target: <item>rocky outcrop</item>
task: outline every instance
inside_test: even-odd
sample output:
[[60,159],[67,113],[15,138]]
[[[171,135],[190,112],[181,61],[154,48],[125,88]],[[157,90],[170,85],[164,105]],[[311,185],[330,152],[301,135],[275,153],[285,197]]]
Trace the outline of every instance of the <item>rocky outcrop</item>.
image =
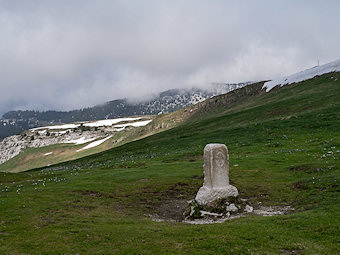
[[[14,135],[6,138],[0,142],[0,164],[5,162],[14,157],[27,148],[38,148],[56,144],[68,143],[73,144],[84,144],[92,141],[114,136],[118,132],[146,125],[152,120],[142,117],[144,118],[131,118],[113,119],[117,120],[114,125],[105,125],[106,120],[95,122],[78,123],[61,126],[51,126],[40,128],[32,129],[24,132],[19,135]],[[100,124],[100,122],[104,122],[104,124]]]
[[88,131],[74,130],[70,130],[64,133],[63,131],[59,132],[53,132],[49,133],[40,131],[39,132],[27,131],[20,135],[16,135],[5,138],[4,140],[0,142],[0,164],[5,162],[14,157],[27,148],[36,148],[43,147],[51,145],[65,143],[77,140],[81,138],[85,138],[83,140],[99,139],[100,138],[105,137],[109,134],[113,133],[109,131],[105,131],[105,128],[100,130],[94,131]]

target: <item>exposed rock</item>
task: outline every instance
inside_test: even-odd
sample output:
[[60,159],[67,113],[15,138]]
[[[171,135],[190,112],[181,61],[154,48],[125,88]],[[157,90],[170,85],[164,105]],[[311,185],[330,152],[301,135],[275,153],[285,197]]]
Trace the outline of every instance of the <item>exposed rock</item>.
[[101,133],[97,131],[86,131],[74,130],[71,132],[65,133],[55,132],[51,132],[48,136],[45,134],[33,131],[27,131],[20,135],[16,135],[7,137],[2,141],[0,143],[0,164],[1,164],[16,156],[22,151],[29,147],[32,148],[38,148],[47,146],[57,144],[65,143],[72,140],[76,140],[80,138],[84,138],[84,140],[96,139],[100,138],[105,137],[106,133]]
[[248,205],[247,204],[244,210],[245,212],[249,213],[253,212],[253,207]]
[[[68,143],[77,145],[82,144],[99,139],[108,138],[106,137],[112,136],[117,132],[135,127],[133,125],[140,121],[141,124],[144,120],[135,121],[136,119],[129,121],[123,120],[123,121],[115,123],[115,125],[109,126],[104,125],[91,127],[92,122],[87,122],[87,124],[80,123],[67,125],[71,128],[60,125],[60,128],[55,128],[56,126],[52,129],[51,126],[37,128],[26,131],[19,135],[15,135],[7,137],[0,142],[0,164],[1,164],[16,156],[21,152],[27,148],[38,148],[56,144]],[[124,136],[117,140],[118,143]],[[149,120],[149,118],[142,118],[144,119]],[[88,124],[90,126],[83,126]]]
[[238,211],[238,209],[233,202],[232,204],[231,204],[226,207],[226,211],[230,212],[234,212]]

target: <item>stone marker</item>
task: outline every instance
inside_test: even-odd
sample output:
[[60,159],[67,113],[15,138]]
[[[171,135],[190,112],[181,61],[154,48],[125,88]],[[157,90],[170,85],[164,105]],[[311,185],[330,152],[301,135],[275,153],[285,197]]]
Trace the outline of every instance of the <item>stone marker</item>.
[[195,199],[199,204],[204,205],[219,199],[230,197],[238,197],[238,192],[237,188],[229,184],[229,158],[227,146],[223,144],[207,144],[204,150],[204,184],[199,190],[197,194]]

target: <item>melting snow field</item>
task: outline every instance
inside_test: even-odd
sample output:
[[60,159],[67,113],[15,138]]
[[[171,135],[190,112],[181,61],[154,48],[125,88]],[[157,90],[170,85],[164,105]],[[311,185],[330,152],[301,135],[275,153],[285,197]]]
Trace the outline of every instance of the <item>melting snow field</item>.
[[144,126],[150,123],[153,120],[144,120],[146,121],[142,121],[130,123],[116,125],[113,127],[118,128],[119,128],[120,131],[122,127],[123,129],[128,126],[139,127]]
[[[142,119],[142,117],[137,117],[133,118],[129,117],[131,118],[122,118],[112,119],[98,120],[98,121],[82,123],[84,127],[85,126],[90,127],[95,127],[110,126],[117,123],[127,121],[134,121]],[[62,125],[57,125],[41,127],[30,129],[33,131],[44,129],[74,129],[80,127],[81,124],[64,124]],[[131,123],[129,124],[136,127],[139,126],[143,126],[143,122],[144,123],[148,124],[151,120],[146,120],[148,121],[140,121],[141,125],[136,124],[140,122]],[[60,133],[63,132],[62,130]]]
[[[81,123],[85,126],[92,127],[96,127],[111,126],[114,128],[113,132],[119,132],[123,130],[127,127],[141,127],[148,124],[153,120],[143,120],[142,121],[143,117],[137,117],[133,118],[122,118],[101,120],[85,123]],[[78,152],[92,148],[97,146],[103,143],[107,140],[114,136],[111,135],[103,139],[95,141],[101,136],[93,136],[93,134],[91,138],[84,136],[73,140],[69,140],[59,141],[59,143],[67,143],[71,144],[78,145],[89,143],[84,147],[76,151]],[[67,133],[72,131],[71,128],[77,128],[82,124],[65,124],[63,125],[48,126],[31,129],[33,131],[39,130],[39,134],[43,135],[43,134],[47,133],[47,129],[67,129],[62,131],[56,132],[58,135]],[[54,152],[50,152],[43,155],[48,156]],[[113,125],[122,122],[128,122],[128,123]]]
[[336,60],[327,64],[319,66],[314,67],[310,69],[305,70],[295,74],[280,78],[264,83],[263,87],[261,88],[266,88],[266,92],[268,92],[273,88],[276,86],[282,86],[290,84],[299,82],[310,79],[316,76],[332,72],[339,71],[340,71],[340,60]]
[[78,150],[77,151],[77,152],[88,149],[95,147],[103,143],[107,140],[111,138],[112,136],[112,135],[110,136],[105,138],[91,143],[82,148]]
[[82,137],[80,138],[75,140],[65,141],[62,143],[74,143],[76,145],[84,144],[92,141],[98,138],[94,137],[96,138],[86,139],[84,138],[86,137]]
[[85,123],[84,126],[93,127],[110,126],[117,123],[125,121],[133,121],[143,119],[140,117],[136,118],[123,118],[111,119],[101,120],[94,122],[89,123]]
[[44,129],[72,129],[77,128],[81,125],[79,124],[66,124],[62,125],[48,126],[36,128],[31,129],[31,131],[34,131]]

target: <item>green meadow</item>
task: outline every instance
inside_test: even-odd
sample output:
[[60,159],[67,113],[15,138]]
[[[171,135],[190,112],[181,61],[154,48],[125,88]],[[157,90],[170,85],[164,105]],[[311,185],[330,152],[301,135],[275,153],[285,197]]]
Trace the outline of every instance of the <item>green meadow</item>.
[[[19,173],[0,172],[0,254],[340,254],[340,189],[339,185],[340,163],[340,73],[331,73],[301,83],[274,89],[268,93],[242,94],[243,88],[238,91],[238,99],[228,103],[221,102],[223,96],[212,98],[216,105],[208,104],[176,127],[96,154],[72,161]],[[261,206],[284,207],[289,205],[292,209],[287,214],[267,217],[250,214],[244,217],[216,224],[194,225],[178,221],[188,200],[193,199],[203,182],[203,149],[207,143],[225,143],[229,151],[231,184],[237,187],[241,198],[246,198],[255,209]],[[151,215],[166,219],[160,222],[152,220]],[[254,90],[261,91],[261,84],[253,84]]]

